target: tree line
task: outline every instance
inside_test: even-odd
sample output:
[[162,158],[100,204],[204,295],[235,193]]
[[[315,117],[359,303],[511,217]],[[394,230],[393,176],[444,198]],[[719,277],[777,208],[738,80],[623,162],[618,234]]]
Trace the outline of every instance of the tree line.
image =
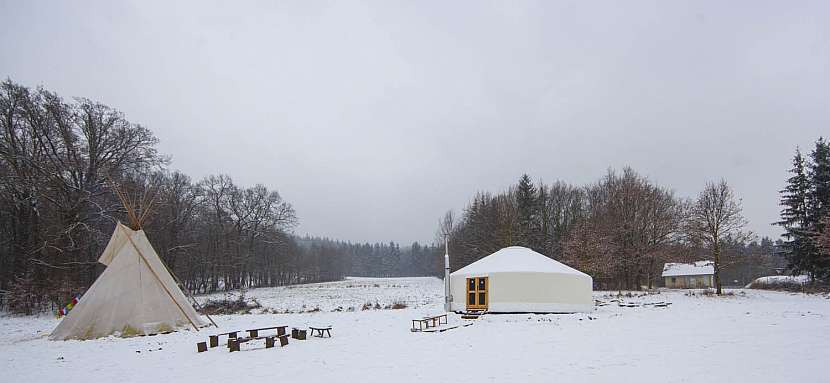
[[168,168],[170,160],[157,151],[158,140],[148,128],[128,120],[122,113],[106,105],[84,98],[67,100],[44,88],[31,89],[8,80],[0,83],[0,305],[19,312],[31,312],[49,305],[60,306],[71,296],[88,288],[104,268],[97,261],[118,220],[126,222],[127,211],[115,192],[120,192],[140,209],[139,214],[147,214],[143,227],[157,252],[188,291],[204,293],[241,288],[336,280],[348,275],[387,276],[436,274],[419,263],[438,251],[434,247],[415,244],[402,250],[398,244],[356,245],[320,239],[297,239],[291,231],[299,223],[294,208],[276,192],[262,185],[242,188],[226,175],[213,175],[197,180]]
[[102,269],[97,260],[117,221],[125,219],[125,207],[113,193],[116,188],[132,201],[149,201],[146,230],[159,254],[189,289],[200,293],[239,287],[282,284],[313,279],[307,272],[311,266],[300,262],[302,253],[287,233],[297,222],[294,210],[278,193],[260,185],[248,188],[236,186],[227,175],[209,176],[195,183],[186,175],[166,168],[170,160],[156,151],[158,140],[148,128],[130,121],[121,113],[106,105],[84,98],[68,101],[43,88],[30,89],[8,80],[0,84],[0,263],[0,302],[17,311],[30,311],[47,303],[60,304],[69,296],[90,286]]
[[501,248],[514,245],[527,247],[585,272],[593,277],[598,289],[631,289],[652,288],[659,282],[664,262],[688,262],[706,259],[714,261],[717,292],[721,292],[721,275],[730,284],[748,282],[746,278],[774,273],[782,258],[774,256],[772,239],[763,238],[760,245],[745,228],[746,222],[741,213],[740,200],[725,181],[708,182],[696,199],[680,198],[669,188],[656,184],[627,166],[620,172],[612,170],[596,182],[581,187],[560,181],[549,184],[541,182],[534,183],[528,175],[523,175],[516,184],[501,193],[478,192],[458,218],[451,210],[441,220],[439,233],[450,238],[451,269],[456,270]]

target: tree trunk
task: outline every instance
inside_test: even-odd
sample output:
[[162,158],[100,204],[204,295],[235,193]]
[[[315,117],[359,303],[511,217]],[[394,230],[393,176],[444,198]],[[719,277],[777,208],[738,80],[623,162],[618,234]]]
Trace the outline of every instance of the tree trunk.
[[716,295],[722,295],[722,288],[720,274],[720,249],[719,240],[716,239],[713,246],[714,264],[714,276],[716,288]]

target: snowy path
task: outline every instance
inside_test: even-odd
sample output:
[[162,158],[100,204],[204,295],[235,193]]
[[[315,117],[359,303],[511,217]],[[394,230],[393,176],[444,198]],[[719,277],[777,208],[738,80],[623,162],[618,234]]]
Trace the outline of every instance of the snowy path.
[[[436,334],[409,333],[409,319],[440,311],[441,281],[422,277],[383,280],[365,279],[288,288],[251,290],[247,295],[280,312],[320,307],[319,313],[234,315],[215,318],[223,329],[240,329],[279,323],[288,325],[333,324],[333,338],[291,342],[286,348],[254,350],[230,354],[221,348],[197,355],[194,344],[214,331],[184,332],[161,336],[89,341],[50,342],[44,338],[58,322],[50,317],[0,317],[0,371],[4,371],[3,382],[86,382],[94,381],[141,382],[195,382],[232,381],[245,382],[302,381],[387,382],[467,380],[511,382],[590,381],[689,382],[705,380],[752,382],[827,382],[825,362],[830,359],[830,298],[746,290],[745,295],[725,298],[690,297],[674,291],[641,298],[625,298],[636,302],[668,300],[674,303],[669,308],[603,306],[590,315],[488,315],[469,327]],[[331,312],[338,307],[358,307],[369,301],[384,304],[406,301],[410,309]]]

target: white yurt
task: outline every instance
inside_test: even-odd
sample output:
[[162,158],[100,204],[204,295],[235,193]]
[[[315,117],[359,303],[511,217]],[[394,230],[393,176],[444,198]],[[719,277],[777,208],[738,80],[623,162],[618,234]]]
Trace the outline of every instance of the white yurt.
[[458,312],[480,311],[510,313],[563,313],[588,312],[593,310],[592,285],[592,277],[525,247],[511,246],[500,250],[450,274],[451,311]]

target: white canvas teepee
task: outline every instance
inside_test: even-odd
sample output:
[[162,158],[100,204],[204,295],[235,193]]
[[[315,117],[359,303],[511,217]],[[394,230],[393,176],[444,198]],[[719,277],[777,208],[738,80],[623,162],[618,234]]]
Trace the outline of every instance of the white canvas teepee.
[[105,270],[87,291],[79,302],[60,323],[49,337],[53,340],[90,339],[116,334],[123,336],[149,335],[187,327],[198,329],[207,325],[197,313],[177,285],[148,240],[143,230],[133,230],[118,222],[114,233],[98,261],[108,266]]

